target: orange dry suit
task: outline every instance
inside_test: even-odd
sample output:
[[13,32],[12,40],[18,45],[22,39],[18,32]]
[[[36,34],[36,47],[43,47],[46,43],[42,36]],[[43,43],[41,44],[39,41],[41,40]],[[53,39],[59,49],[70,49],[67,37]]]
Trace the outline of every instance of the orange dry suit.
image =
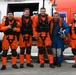
[[76,21],[75,20],[70,24],[72,24],[70,28],[70,36],[71,38],[70,45],[72,49],[72,53],[74,54],[75,65],[76,63]]
[[20,53],[20,64],[24,64],[24,59],[25,47],[26,49],[26,63],[29,64],[30,62],[31,57],[31,53],[32,39],[32,27],[33,23],[32,20],[33,22],[33,17],[31,17],[25,18],[24,15],[21,17],[16,17],[15,19],[19,22],[20,22],[21,25],[20,30],[20,35],[19,40],[20,50],[21,48]]
[[43,47],[45,47],[46,48],[49,61],[50,64],[53,64],[53,56],[51,48],[52,41],[51,43],[49,32],[51,30],[49,28],[50,22],[52,18],[50,16],[46,15],[44,17],[39,14],[39,15],[35,17],[34,22],[33,29],[33,33],[35,38],[38,38],[37,43],[37,44],[39,51],[39,60],[41,64],[44,64],[44,51]]
[[[17,23],[15,19],[14,21],[14,17],[11,21],[7,18],[6,19],[3,23],[2,21],[1,31],[5,32],[4,33],[4,36],[2,42],[2,51],[3,49],[2,58],[2,65],[6,66],[7,56],[8,51],[9,47],[11,48],[12,56],[12,65],[15,65],[16,63],[17,58],[17,54],[16,50],[18,46],[17,42],[17,38],[16,33],[20,31],[19,25]],[[11,27],[11,29],[9,29],[8,25],[12,26]],[[12,29],[15,28],[15,31]]]

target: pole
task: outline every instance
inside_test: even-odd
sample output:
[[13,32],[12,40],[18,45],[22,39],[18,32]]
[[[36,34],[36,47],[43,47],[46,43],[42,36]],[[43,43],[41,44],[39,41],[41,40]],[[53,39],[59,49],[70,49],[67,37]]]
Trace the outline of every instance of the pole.
[[45,5],[45,0],[43,0],[43,9]]
[[54,0],[54,6],[56,4],[56,0]]
[[52,15],[53,17],[54,6],[56,6],[56,0],[54,0],[54,3],[52,5]]

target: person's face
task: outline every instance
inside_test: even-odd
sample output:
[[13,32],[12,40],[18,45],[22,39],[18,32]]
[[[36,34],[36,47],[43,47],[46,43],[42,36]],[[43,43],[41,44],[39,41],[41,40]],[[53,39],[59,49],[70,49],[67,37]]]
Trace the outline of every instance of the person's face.
[[40,13],[43,17],[46,13],[46,9],[41,9],[40,12]]
[[8,19],[11,20],[12,20],[14,16],[13,13],[8,13]]
[[30,11],[29,10],[25,10],[24,13],[23,13],[25,17],[31,16],[30,15]]
[[76,21],[76,14],[74,14],[74,18]]
[[60,17],[59,14],[54,14],[53,17],[56,22],[59,18]]

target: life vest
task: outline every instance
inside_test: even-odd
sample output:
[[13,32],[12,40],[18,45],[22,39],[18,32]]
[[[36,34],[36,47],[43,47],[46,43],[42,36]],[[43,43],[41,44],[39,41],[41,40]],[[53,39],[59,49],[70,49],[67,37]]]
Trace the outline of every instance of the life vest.
[[30,16],[29,19],[29,20],[27,24],[26,23],[24,15],[22,17],[22,23],[21,30],[21,34],[24,34],[22,35],[27,34],[33,35],[31,34],[33,33],[32,26],[32,21]]
[[72,25],[70,28],[70,32],[71,38],[76,40],[76,21],[75,20],[71,23]]
[[[54,19],[52,19],[51,22],[50,31],[50,33],[51,35],[54,27]],[[62,23],[62,18],[60,18],[59,21],[59,25],[60,29],[63,28]]]
[[[4,32],[4,34],[5,34],[7,39],[10,44],[12,44],[15,39],[15,35],[17,35],[17,32],[12,30],[14,29],[13,28],[18,26],[17,25],[17,24],[15,20],[14,19],[10,22],[12,22],[11,27],[12,29],[9,29]],[[5,26],[8,26],[9,24],[9,19],[7,17],[5,21]]]
[[39,13],[38,18],[38,24],[36,30],[37,28],[37,32],[49,32],[50,28],[49,27],[50,25],[48,21],[48,15],[45,16],[46,18],[44,21],[42,20],[40,16],[41,16]]
[[[14,29],[9,29],[5,31],[4,34],[9,35],[16,35],[17,32],[15,31],[12,30]],[[15,20],[13,18],[12,22],[13,20],[13,24],[11,24],[12,28],[17,27],[17,24]],[[9,24],[9,19],[7,17],[5,21],[5,26],[8,26]]]

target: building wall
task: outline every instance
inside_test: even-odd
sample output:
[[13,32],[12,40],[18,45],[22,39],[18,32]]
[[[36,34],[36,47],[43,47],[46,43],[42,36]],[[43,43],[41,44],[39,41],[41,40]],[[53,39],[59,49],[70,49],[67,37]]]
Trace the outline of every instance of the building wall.
[[1,23],[3,16],[6,15],[7,11],[6,8],[7,10],[7,4],[0,4],[0,23]]

